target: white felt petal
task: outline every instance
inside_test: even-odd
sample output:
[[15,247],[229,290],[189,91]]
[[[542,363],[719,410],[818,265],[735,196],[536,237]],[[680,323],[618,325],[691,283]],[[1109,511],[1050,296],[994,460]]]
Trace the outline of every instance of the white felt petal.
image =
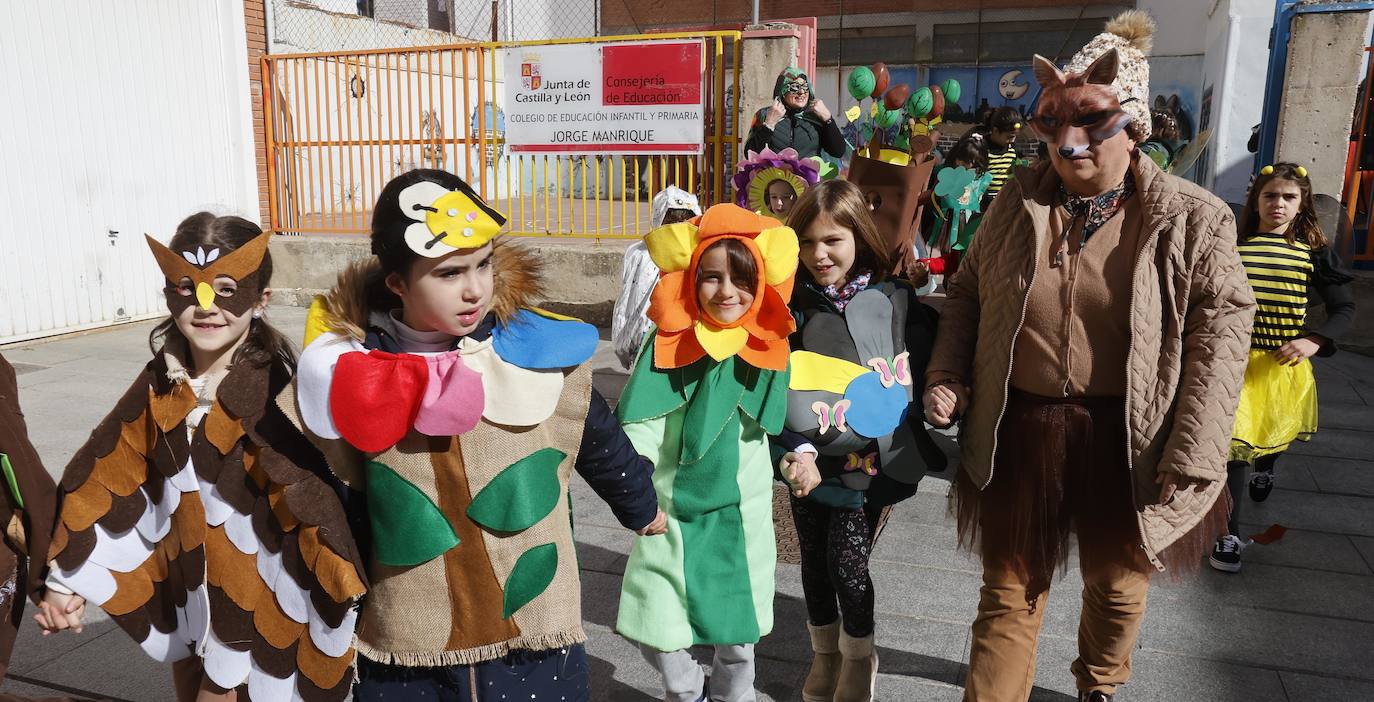
[[140,643],[140,647],[153,659],[162,663],[168,663],[188,658],[193,654],[189,647],[177,636],[177,632],[163,633],[152,627],[148,627],[149,633],[146,639]]
[[276,678],[261,669],[256,663],[252,663],[248,683],[248,695],[251,700],[262,700],[283,701],[300,699],[296,689],[296,674],[292,673],[286,679]]
[[211,630],[208,636],[203,654],[203,659],[206,676],[221,687],[232,689],[243,683],[249,676],[251,665],[251,655],[249,651],[236,651],[222,644]]
[[485,401],[482,417],[492,423],[513,426],[533,426],[541,423],[552,415],[560,398],[564,383],[564,376],[561,370],[544,371],[528,370],[503,361],[488,343],[473,353],[463,355],[463,362],[482,375]]
[[271,589],[275,590],[275,582],[282,572],[281,557],[279,553],[273,553],[266,548],[261,548],[257,554],[256,563],[257,570],[263,582],[267,584]]
[[55,572],[59,581],[92,604],[102,606],[115,594],[117,587],[116,582],[107,567],[88,561],[72,572],[58,567]]
[[206,640],[209,633],[209,610],[208,591],[203,583],[195,590],[188,593],[186,607],[177,607],[178,623],[178,628],[177,632],[188,646],[195,645]]
[[199,482],[193,466],[189,458],[185,465],[179,472],[170,479],[171,484],[180,492],[194,492],[199,491]]
[[170,532],[171,516],[176,510],[180,503],[181,491],[169,480],[164,480],[162,501],[151,504],[151,508],[147,510],[134,527],[147,540],[153,543],[158,543]]
[[154,545],[146,541],[136,528],[118,533],[110,533],[102,526],[97,523],[94,527],[96,538],[96,544],[88,558],[88,563],[94,563],[118,572],[127,573],[136,569],[153,553]]
[[204,508],[207,524],[214,526],[222,526],[230,515],[236,512],[223,498],[215,485],[200,480],[200,497]]
[[323,333],[305,349],[300,357],[296,376],[298,409],[303,423],[311,432],[324,439],[335,440],[341,436],[332,418],[329,405],[330,393],[335,367],[340,356],[353,351],[365,352],[364,348],[354,340],[331,333]]
[[431,207],[436,200],[448,194],[449,190],[438,184],[431,181],[421,180],[404,188],[398,195],[398,203],[403,214],[412,219],[424,222],[428,213],[423,207]]
[[356,610],[352,608],[348,609],[339,627],[330,629],[320,618],[317,612],[311,607],[309,621],[309,629],[312,642],[321,652],[330,657],[338,657],[344,655],[353,643],[354,623],[356,616]]
[[231,513],[224,525],[225,532],[229,540],[240,552],[251,555],[259,551],[260,543],[253,529],[251,517],[235,511]]
[[281,570],[271,588],[275,594],[277,601],[286,615],[298,623],[306,623],[310,620],[312,609],[307,592],[298,586],[286,571]]

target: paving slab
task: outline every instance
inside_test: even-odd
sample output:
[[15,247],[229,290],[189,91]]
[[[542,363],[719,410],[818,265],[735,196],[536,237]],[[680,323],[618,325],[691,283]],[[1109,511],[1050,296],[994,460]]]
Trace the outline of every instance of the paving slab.
[[[1177,584],[1157,579],[1134,659],[1134,677],[1117,698],[1125,702],[1192,700],[1301,702],[1331,699],[1374,700],[1374,516],[1374,359],[1345,353],[1317,362],[1323,427],[1312,443],[1297,446],[1280,465],[1281,485],[1266,503],[1245,503],[1241,532],[1256,534],[1275,522],[1290,528],[1282,541],[1248,548],[1243,573],[1225,576],[1208,569]],[[959,700],[966,675],[970,625],[977,600],[981,568],[976,558],[959,550],[948,498],[953,468],[924,480],[915,496],[895,508],[872,557],[880,667],[878,698],[886,702]],[[55,475],[148,359],[146,337],[150,322],[4,350],[20,372],[21,395],[34,440]],[[572,492],[593,692],[596,702],[645,702],[661,698],[661,682],[631,643],[613,632],[622,571],[634,537],[580,478],[572,479]],[[166,666],[152,662],[100,612],[92,611],[85,634],[41,637],[30,621],[22,626],[4,693],[38,695],[67,694],[46,684],[142,702],[172,699]],[[797,700],[810,655],[799,567],[781,564],[777,572],[774,633],[758,644],[758,686],[761,700]],[[1032,702],[1071,702],[1075,686],[1068,667],[1075,656],[1081,580],[1072,566],[1050,589]],[[593,359],[595,387],[614,404],[628,375],[603,341]],[[305,310],[273,306],[272,321],[295,341],[300,339]],[[937,437],[948,454],[958,450],[949,433]]]

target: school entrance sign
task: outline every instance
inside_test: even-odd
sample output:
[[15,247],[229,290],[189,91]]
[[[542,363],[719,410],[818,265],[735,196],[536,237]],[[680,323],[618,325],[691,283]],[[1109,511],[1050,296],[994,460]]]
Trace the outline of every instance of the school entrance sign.
[[599,154],[702,154],[704,139],[704,47],[700,40],[517,46],[507,49],[505,59],[506,143],[511,153],[576,155]]

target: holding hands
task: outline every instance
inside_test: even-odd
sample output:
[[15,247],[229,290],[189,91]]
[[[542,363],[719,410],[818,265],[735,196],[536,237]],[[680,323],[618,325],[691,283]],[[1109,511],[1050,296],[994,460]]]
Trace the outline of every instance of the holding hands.
[[805,497],[820,484],[821,480],[815,460],[815,454],[808,452],[787,452],[780,461],[780,471],[792,491],[793,495],[799,498]]
[[923,398],[923,405],[927,421],[934,427],[943,428],[950,426],[967,408],[969,388],[957,379],[929,385]]
[[40,612],[34,615],[34,619],[42,629],[44,637],[54,632],[70,629],[76,633],[81,633],[83,629],[81,620],[84,614],[85,599],[78,595],[61,593],[49,588],[45,593],[40,606]]
[[647,525],[635,531],[635,533],[641,536],[652,536],[665,534],[667,531],[667,518],[666,513],[660,508],[656,514],[655,518]]

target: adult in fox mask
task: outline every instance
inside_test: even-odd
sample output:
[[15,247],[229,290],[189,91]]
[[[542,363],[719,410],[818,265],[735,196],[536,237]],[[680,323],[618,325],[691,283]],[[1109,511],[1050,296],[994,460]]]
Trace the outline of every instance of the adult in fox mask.
[[962,462],[957,487],[960,530],[966,544],[976,544],[985,566],[978,613],[973,626],[966,700],[1026,701],[1034,681],[1036,642],[1054,569],[1066,562],[1068,533],[1076,531],[1084,586],[1078,659],[1071,665],[1081,700],[1107,702],[1127,679],[1152,572],[1196,567],[1222,526],[1230,505],[1225,490],[1225,461],[1255,303],[1236,250],[1233,217],[1221,199],[1190,183],[1164,173],[1136,147],[1151,133],[1147,59],[1154,23],[1146,13],[1130,10],[1114,20],[1062,70],[1038,55],[1034,72],[1044,91],[1030,125],[1049,148],[1049,163],[1016,172],[989,210],[958,271],[951,279],[926,383],[925,406],[928,419],[939,426],[963,417]]

